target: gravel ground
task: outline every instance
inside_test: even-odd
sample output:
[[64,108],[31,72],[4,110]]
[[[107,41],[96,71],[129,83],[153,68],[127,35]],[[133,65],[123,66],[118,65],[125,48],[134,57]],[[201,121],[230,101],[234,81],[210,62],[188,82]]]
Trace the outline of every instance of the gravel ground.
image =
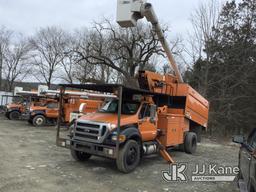
[[[238,191],[234,182],[170,182],[165,182],[162,178],[162,170],[169,170],[169,167],[163,159],[157,155],[144,158],[141,162],[140,166],[133,172],[129,174],[122,174],[116,169],[115,162],[111,160],[97,157],[92,157],[88,162],[82,163],[74,161],[70,155],[69,150],[57,147],[55,144],[55,135],[56,131],[54,127],[35,128],[23,121],[11,121],[0,116],[0,139],[1,137],[0,148],[1,153],[0,162],[0,192],[28,191],[49,192],[81,191],[85,192],[90,191],[105,191],[120,192],[124,191],[139,192],[172,191],[170,192],[184,192],[188,191],[193,192],[213,192],[220,191],[231,192]],[[199,146],[195,155],[189,155],[179,151],[170,151],[172,157],[178,162],[187,162],[190,167],[194,167],[196,163],[204,163],[208,164],[215,163],[219,165],[236,166],[238,157],[238,146],[227,144],[220,144],[205,139]]]

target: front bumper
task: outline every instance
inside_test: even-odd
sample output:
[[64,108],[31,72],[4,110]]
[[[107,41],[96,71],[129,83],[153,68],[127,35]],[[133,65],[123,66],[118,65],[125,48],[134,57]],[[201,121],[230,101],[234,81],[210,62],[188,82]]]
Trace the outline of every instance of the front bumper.
[[116,157],[116,147],[102,144],[88,142],[75,140],[73,139],[59,139],[61,140],[57,141],[57,145],[61,147],[74,149],[74,150],[83,152],[91,154],[97,156],[105,157],[115,159]]

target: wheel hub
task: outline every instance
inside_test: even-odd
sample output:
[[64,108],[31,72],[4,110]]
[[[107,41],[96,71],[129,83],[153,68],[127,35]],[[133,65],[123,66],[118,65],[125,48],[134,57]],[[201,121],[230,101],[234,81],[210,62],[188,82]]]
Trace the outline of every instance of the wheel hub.
[[36,123],[37,125],[41,125],[43,123],[43,119],[39,118],[36,120]]
[[136,161],[137,153],[136,149],[133,147],[131,148],[130,148],[127,154],[127,158],[126,158],[128,166],[129,165],[131,165]]

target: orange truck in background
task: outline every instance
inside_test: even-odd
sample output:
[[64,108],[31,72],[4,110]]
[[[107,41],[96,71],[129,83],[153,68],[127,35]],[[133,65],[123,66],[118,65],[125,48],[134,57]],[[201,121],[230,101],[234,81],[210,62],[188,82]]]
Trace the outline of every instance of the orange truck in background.
[[8,103],[5,108],[5,116],[9,119],[11,120],[26,119],[28,118],[28,111],[29,107],[36,105],[38,105],[40,102],[41,97],[37,96],[37,92],[33,90],[29,91],[24,91],[22,87],[15,87],[14,92],[14,96],[11,97],[15,98],[12,103]]
[[[64,99],[64,104],[62,108],[62,122],[66,124],[72,123],[74,116],[78,116],[80,112],[84,114],[93,112],[97,110],[100,106],[102,102],[101,100],[83,99],[79,97],[75,96],[66,96]],[[59,114],[59,107],[58,105],[59,101],[59,97],[58,97],[54,99],[48,98],[39,106],[34,106],[30,107],[28,123],[33,124],[35,126],[43,126],[49,124],[56,124]],[[85,107],[80,107],[83,106]]]
[[[81,91],[77,92],[71,90],[67,91],[64,97],[61,100],[59,96],[60,94],[60,90],[49,90],[47,86],[43,85],[39,85],[37,93],[39,97],[44,95],[45,99],[41,101],[41,105],[37,106],[30,107],[29,113],[29,117],[28,122],[34,126],[55,125],[60,115],[61,115],[61,121],[66,125],[73,123],[74,119],[78,118],[82,114],[84,114],[96,111],[100,106],[103,100],[93,98],[89,98],[87,93]],[[59,105],[60,99],[62,104],[59,110]],[[58,112],[61,110],[61,114]]]
[[23,102],[12,102],[14,103],[10,103],[6,105],[6,107],[5,116],[10,120],[16,120],[20,119],[22,113],[25,113],[26,109],[26,104],[25,106]]

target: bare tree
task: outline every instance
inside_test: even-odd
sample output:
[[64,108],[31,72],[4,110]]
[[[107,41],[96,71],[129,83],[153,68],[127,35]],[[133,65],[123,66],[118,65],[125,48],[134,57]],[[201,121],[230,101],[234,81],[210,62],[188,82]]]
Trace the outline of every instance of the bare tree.
[[18,39],[19,39],[17,43],[12,43],[12,45],[7,48],[4,58],[4,65],[3,69],[4,73],[3,73],[6,80],[6,87],[8,91],[12,91],[14,84],[14,82],[18,80],[21,81],[31,72],[31,66],[29,63],[29,56],[30,48],[26,39],[25,39],[20,35]]
[[84,60],[88,63],[94,65],[104,65],[111,68],[123,76],[121,82],[125,82],[130,84],[134,84],[133,78],[137,68],[141,69],[145,69],[150,62],[150,60],[155,54],[164,56],[163,51],[161,47],[157,38],[149,25],[141,24],[134,28],[127,29],[123,29],[113,24],[110,21],[106,20],[103,22],[94,24],[93,30],[88,32],[87,38],[85,42],[80,43],[76,50],[74,50],[80,60]]
[[189,34],[189,38],[188,43],[189,47],[186,50],[186,52],[191,61],[192,67],[193,68],[195,63],[199,63],[203,58],[205,62],[203,66],[207,69],[204,70],[204,74],[197,74],[197,78],[198,80],[196,85],[200,93],[205,96],[207,95],[208,84],[209,68],[213,67],[210,63],[211,58],[210,57],[207,50],[209,49],[208,44],[213,35],[213,28],[218,28],[218,23],[220,14],[220,10],[221,6],[220,5],[219,0],[211,0],[210,3],[208,2],[201,3],[191,16],[191,22],[193,29],[192,33]]
[[63,60],[64,55],[63,52],[65,51],[66,45],[66,34],[63,30],[56,27],[46,27],[48,28],[43,28],[37,32],[37,33],[32,39],[31,37],[30,43],[34,50],[33,57],[33,61],[35,65],[37,72],[35,76],[40,82],[42,78],[46,83],[49,88],[50,87],[53,80],[57,78],[58,78],[55,74],[57,71],[60,65]]
[[8,30],[4,27],[1,27],[0,30],[0,91],[2,88],[2,79],[3,71],[4,59],[7,51],[10,44],[10,40],[12,32]]

